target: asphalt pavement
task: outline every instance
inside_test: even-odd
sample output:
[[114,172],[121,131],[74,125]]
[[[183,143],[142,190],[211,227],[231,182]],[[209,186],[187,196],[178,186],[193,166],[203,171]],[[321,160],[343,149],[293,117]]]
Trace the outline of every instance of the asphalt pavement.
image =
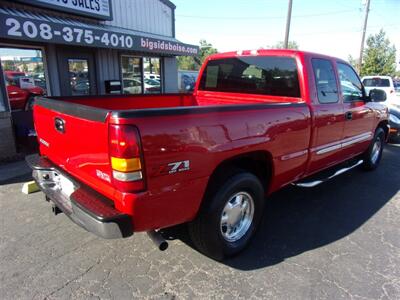
[[387,145],[380,167],[375,172],[365,172],[357,168],[313,189],[287,187],[269,198],[262,224],[250,246],[240,256],[221,262],[216,262],[197,252],[191,245],[183,226],[164,232],[171,238],[168,250],[164,252],[157,250],[145,233],[137,234],[130,238],[121,240],[102,240],[73,224],[64,214],[53,216],[49,205],[41,192],[25,195],[21,193],[22,183],[31,177],[15,172],[15,165],[0,165],[3,174],[7,174],[7,168],[11,168],[19,177],[0,180],[0,299],[122,299],[141,298],[158,299],[236,299],[400,299],[400,145]]

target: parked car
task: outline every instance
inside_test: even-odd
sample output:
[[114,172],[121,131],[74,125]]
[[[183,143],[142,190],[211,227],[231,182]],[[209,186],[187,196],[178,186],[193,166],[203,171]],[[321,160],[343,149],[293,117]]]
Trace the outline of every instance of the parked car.
[[365,76],[361,79],[364,85],[367,92],[368,92],[373,89],[380,89],[386,92],[387,96],[387,100],[388,102],[392,102],[399,101],[397,98],[394,85],[393,80],[390,76]]
[[160,81],[160,75],[158,74],[148,73],[144,73],[144,78],[147,79],[154,79]]
[[394,81],[394,86],[395,92],[399,93],[400,91],[400,81]]
[[27,76],[24,72],[14,71],[4,71],[5,78],[6,84],[6,88],[10,104],[11,110],[21,109],[28,110],[32,109],[33,102],[35,96],[40,96],[45,94],[44,89],[38,86],[33,85],[22,88],[20,86],[20,78],[27,78]]
[[125,78],[124,80],[123,78],[123,93],[126,94],[140,94],[142,91],[142,85],[140,80],[136,79]]
[[[361,164],[365,170],[373,170],[378,167],[389,131],[387,107],[378,102],[385,100],[383,90],[373,89],[368,96],[357,74],[347,62],[337,58],[294,50],[259,50],[216,54],[207,58],[201,70],[193,94],[133,95],[116,95],[74,98],[64,97],[39,99],[34,106],[34,117],[40,149],[40,155],[27,156],[27,162],[33,170],[33,177],[51,202],[55,213],[63,212],[77,224],[104,238],[117,238],[130,236],[135,232],[146,231],[161,250],[168,246],[158,230],[178,224],[186,223],[194,245],[202,252],[218,260],[237,254],[244,249],[253,236],[262,217],[265,197],[291,183],[301,187],[312,187]],[[339,74],[344,86],[336,80]],[[352,86],[351,91],[345,86],[350,82]]]
[[147,93],[160,93],[161,89],[160,81],[159,81],[155,79],[146,79],[145,77],[144,82],[144,86],[146,94]]
[[72,86],[72,95],[89,95],[90,91],[90,84],[88,80],[83,79],[79,81],[75,81],[73,85]]
[[391,141],[396,142],[400,142],[400,106],[390,105],[389,108],[389,115],[390,135],[389,137]]

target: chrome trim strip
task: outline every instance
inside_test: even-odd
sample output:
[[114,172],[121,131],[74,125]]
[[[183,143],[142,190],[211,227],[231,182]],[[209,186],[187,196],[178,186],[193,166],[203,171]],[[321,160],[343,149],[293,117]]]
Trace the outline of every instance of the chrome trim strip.
[[341,144],[337,144],[337,145],[330,146],[325,148],[319,149],[321,150],[316,151],[317,156],[318,155],[333,151],[341,148],[342,147]]
[[299,157],[304,155],[308,153],[308,150],[304,150],[300,151],[288,154],[281,156],[281,160],[283,161]]
[[342,147],[346,147],[353,144],[366,140],[368,140],[372,135],[372,133],[367,133],[362,136],[361,135],[358,137],[353,138],[353,139],[342,143]]
[[366,132],[349,138],[343,139],[339,141],[335,144],[329,144],[323,145],[313,149],[316,153],[318,155],[324,154],[329,152],[343,148],[353,144],[367,140],[373,135],[371,132]]

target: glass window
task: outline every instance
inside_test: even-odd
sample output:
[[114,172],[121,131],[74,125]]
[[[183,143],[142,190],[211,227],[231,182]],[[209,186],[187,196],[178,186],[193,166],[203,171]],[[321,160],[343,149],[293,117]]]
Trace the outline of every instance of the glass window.
[[389,79],[385,79],[377,77],[376,78],[372,78],[364,79],[363,82],[364,86],[367,87],[390,87],[390,83]]
[[122,85],[124,94],[142,94],[142,81],[143,83],[142,74],[142,59],[138,57],[126,56],[121,56],[122,78]]
[[10,106],[12,110],[21,109],[28,109],[31,107],[32,101],[31,103],[32,94],[39,95],[47,95],[47,82],[42,50],[38,49],[16,48],[0,47],[0,57],[4,79],[6,83],[6,91],[8,95]]
[[240,93],[259,94],[275,96],[300,97],[300,92],[296,62],[293,58],[285,57],[269,57],[265,56],[253,57],[244,57],[221,59],[209,61],[200,81],[200,90],[217,91],[235,93]]
[[160,62],[160,58],[156,58],[144,57],[143,59],[144,81],[144,93],[161,93],[161,81]]
[[328,60],[324,59],[312,59],[312,63],[319,102],[324,104],[327,103],[335,103],[339,101],[338,95],[337,80],[336,82],[335,74],[332,63]]
[[88,60],[84,59],[68,59],[68,63],[69,79],[71,87],[72,94],[73,96],[78,95],[90,95],[90,82],[89,77]]
[[343,97],[344,101],[356,101],[364,99],[364,93],[362,85],[360,80],[355,71],[348,64],[338,63],[337,65]]

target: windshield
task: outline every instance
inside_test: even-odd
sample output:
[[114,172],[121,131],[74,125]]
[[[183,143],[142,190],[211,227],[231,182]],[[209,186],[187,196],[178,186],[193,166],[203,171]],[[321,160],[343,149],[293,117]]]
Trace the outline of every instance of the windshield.
[[390,83],[389,79],[375,78],[370,78],[368,79],[364,79],[363,82],[364,86],[367,87],[390,87]]

